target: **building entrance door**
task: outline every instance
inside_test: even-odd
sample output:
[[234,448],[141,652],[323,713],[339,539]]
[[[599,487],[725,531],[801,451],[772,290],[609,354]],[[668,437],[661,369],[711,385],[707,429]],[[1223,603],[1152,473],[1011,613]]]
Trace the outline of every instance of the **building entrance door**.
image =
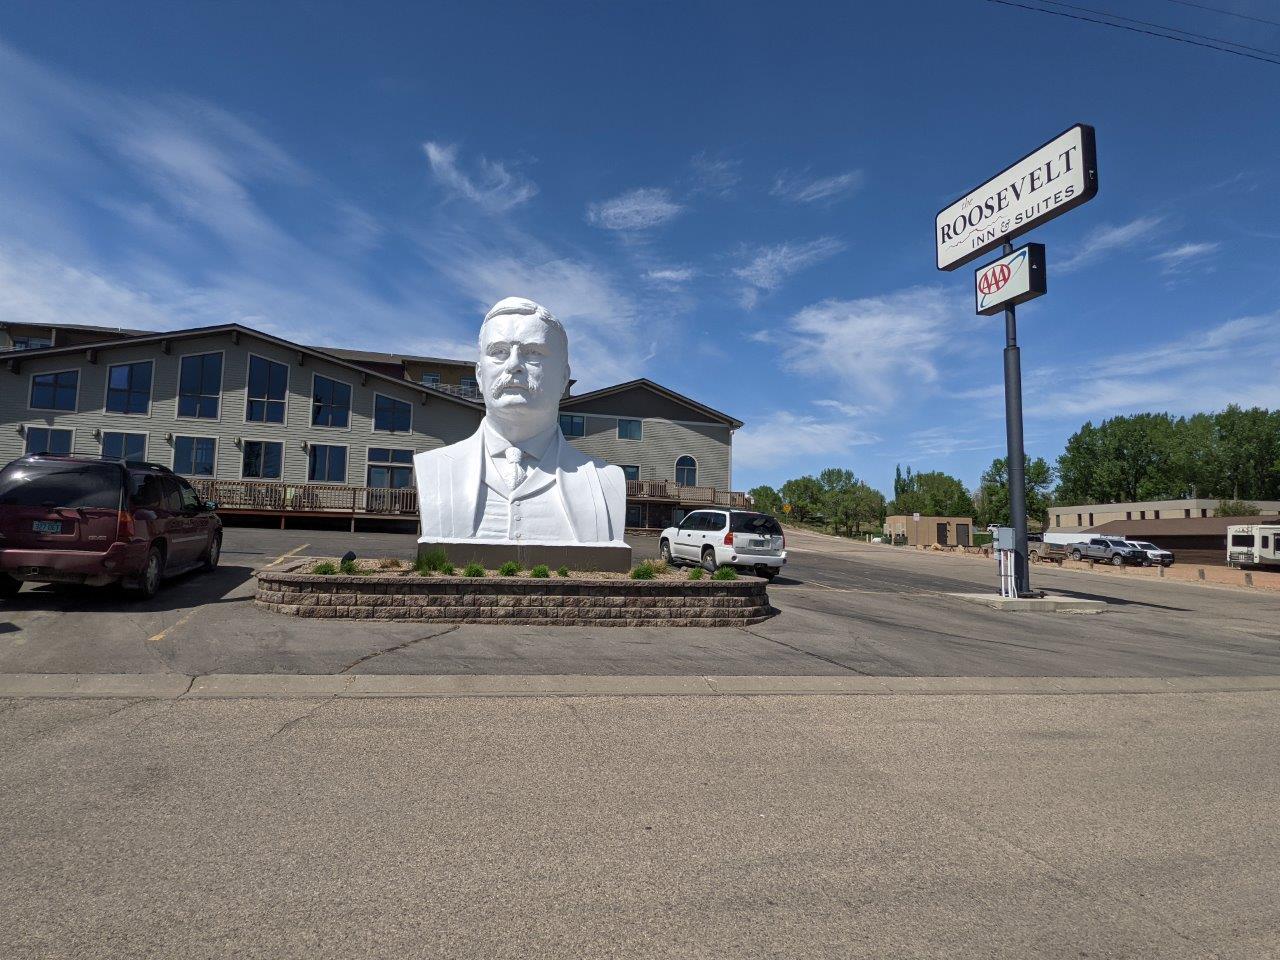
[[956,528],[957,538],[957,545],[963,547],[967,547],[971,545],[970,536],[970,528],[969,524],[962,523],[958,523]]
[[937,537],[936,542],[940,545],[944,546],[948,545],[948,523],[937,523]]

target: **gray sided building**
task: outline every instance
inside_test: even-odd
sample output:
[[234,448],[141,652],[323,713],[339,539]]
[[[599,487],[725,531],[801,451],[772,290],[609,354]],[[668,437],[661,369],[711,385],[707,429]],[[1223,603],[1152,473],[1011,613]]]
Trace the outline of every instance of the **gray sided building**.
[[[84,342],[90,331],[79,328],[57,346],[59,327],[0,354],[0,463],[38,451],[117,456],[163,464],[186,476],[227,513],[288,516],[349,515],[353,526],[357,517],[417,518],[410,461],[414,453],[462,440],[476,430],[484,413],[483,402],[443,376],[440,384],[419,370],[429,358],[403,358],[402,364],[348,360],[354,352],[303,346],[235,324],[166,332],[104,331],[103,340]],[[563,401],[562,429],[588,454],[622,465],[628,474],[628,525],[665,525],[691,507],[715,502],[746,504],[743,495],[729,493],[732,433],[741,423],[643,379]],[[460,371],[466,362],[439,360],[434,365]]]

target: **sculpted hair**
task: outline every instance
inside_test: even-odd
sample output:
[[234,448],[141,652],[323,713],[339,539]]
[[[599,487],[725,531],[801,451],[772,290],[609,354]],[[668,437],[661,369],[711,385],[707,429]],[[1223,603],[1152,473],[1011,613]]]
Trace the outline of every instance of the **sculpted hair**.
[[567,334],[561,322],[544,307],[529,299],[517,297],[507,297],[494,305],[487,313],[481,326],[479,334],[479,342],[482,353],[484,345],[484,329],[488,322],[496,317],[513,314],[534,316],[548,326],[558,335],[566,357],[568,356],[568,341]]

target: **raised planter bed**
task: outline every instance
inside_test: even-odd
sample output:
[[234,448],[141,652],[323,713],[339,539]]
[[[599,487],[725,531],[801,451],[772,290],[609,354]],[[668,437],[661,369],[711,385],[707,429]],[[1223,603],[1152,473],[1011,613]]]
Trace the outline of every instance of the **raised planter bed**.
[[536,579],[528,576],[504,577],[419,576],[410,572],[374,572],[358,575],[318,575],[307,572],[316,564],[314,558],[301,558],[287,566],[261,570],[257,575],[256,605],[276,613],[307,618],[524,625],[731,627],[756,624],[772,616],[764,580],[750,577],[727,581],[677,579],[631,580],[624,575]]

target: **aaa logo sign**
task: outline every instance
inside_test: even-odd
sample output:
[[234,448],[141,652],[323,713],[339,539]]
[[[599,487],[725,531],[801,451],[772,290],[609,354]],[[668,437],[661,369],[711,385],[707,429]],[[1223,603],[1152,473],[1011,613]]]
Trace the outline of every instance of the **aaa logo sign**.
[[998,263],[983,273],[978,282],[978,288],[980,293],[985,295],[995,293],[1004,287],[1013,274],[1008,264]]
[[976,308],[980,315],[990,316],[1004,308],[1034,299],[1045,292],[1044,246],[1032,242],[976,270],[974,275]]

